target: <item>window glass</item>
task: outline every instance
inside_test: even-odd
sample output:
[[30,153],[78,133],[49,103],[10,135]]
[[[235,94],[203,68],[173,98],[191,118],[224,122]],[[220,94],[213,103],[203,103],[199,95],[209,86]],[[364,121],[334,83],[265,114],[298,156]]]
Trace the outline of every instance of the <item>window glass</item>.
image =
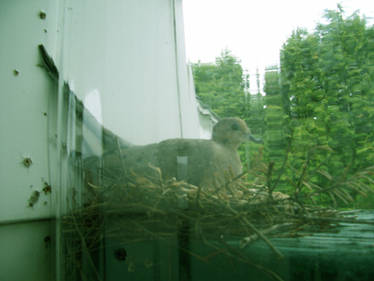
[[[373,275],[373,172],[374,30],[371,20],[359,12],[349,11],[357,7],[332,4],[304,6],[274,2],[252,6],[241,1],[209,1],[197,4],[177,0],[131,1],[67,1],[61,4],[60,54],[55,63],[57,87],[57,184],[61,187],[55,196],[57,222],[57,275],[68,280],[225,280],[348,280],[355,275],[361,280],[369,280]],[[303,24],[303,14],[309,6],[312,16]],[[202,51],[194,50],[197,44]]]

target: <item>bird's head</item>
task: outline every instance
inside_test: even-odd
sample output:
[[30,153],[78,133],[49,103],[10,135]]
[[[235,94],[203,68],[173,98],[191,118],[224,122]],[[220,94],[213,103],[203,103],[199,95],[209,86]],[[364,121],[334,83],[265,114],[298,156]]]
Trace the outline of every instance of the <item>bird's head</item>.
[[213,128],[212,140],[224,145],[228,147],[233,149],[237,149],[240,144],[253,138],[251,135],[250,130],[242,119],[238,118],[222,118]]

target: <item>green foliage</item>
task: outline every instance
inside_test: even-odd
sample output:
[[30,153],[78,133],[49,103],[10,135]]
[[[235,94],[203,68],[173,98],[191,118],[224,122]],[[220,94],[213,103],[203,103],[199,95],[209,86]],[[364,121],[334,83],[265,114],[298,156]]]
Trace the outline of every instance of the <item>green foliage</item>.
[[264,100],[266,104],[265,112],[265,129],[263,137],[265,147],[264,156],[268,164],[271,173],[268,173],[268,187],[272,190],[276,187],[281,190],[284,190],[284,188],[287,184],[283,175],[285,167],[285,161],[288,160],[288,149],[289,138],[287,130],[288,118],[287,114],[285,112],[281,90],[280,76],[278,67],[274,66],[266,69],[265,78],[265,85],[264,90],[266,95]]
[[243,71],[238,59],[231,55],[230,51],[226,50],[221,53],[221,56],[217,58],[215,64],[209,63],[205,64],[199,63],[192,65],[193,72],[196,88],[196,92],[202,103],[208,105],[217,115],[221,117],[240,116],[243,114],[245,105],[243,78]]
[[[281,51],[281,69],[280,73],[281,89],[278,96],[283,96],[282,101],[289,101],[278,104],[283,105],[284,113],[288,115],[288,126],[283,126],[284,132],[288,131],[292,137],[292,143],[288,157],[288,168],[285,173],[288,180],[294,188],[307,193],[307,188],[301,190],[298,183],[302,174],[302,181],[321,190],[328,190],[331,185],[342,178],[346,179],[371,166],[374,155],[373,146],[374,132],[373,128],[374,92],[373,28],[367,28],[365,20],[360,18],[356,13],[344,20],[341,7],[336,11],[327,11],[326,16],[328,23],[324,25],[320,24],[313,35],[303,30],[296,30],[288,40]],[[329,202],[326,198],[319,197],[320,202]],[[327,191],[331,200],[341,197],[335,194],[333,199]],[[351,192],[351,196],[355,196],[358,192]],[[340,192],[347,192],[342,188]],[[326,149],[316,149],[322,147]]]
[[[362,205],[366,204],[364,193],[373,189],[374,159],[374,27],[368,27],[365,20],[355,13],[348,17],[344,17],[342,9],[339,5],[337,11],[327,11],[325,15],[327,23],[318,25],[314,34],[302,29],[295,30],[281,50],[280,59],[280,67],[274,66],[266,69],[264,90],[266,97],[258,93],[245,94],[242,68],[239,61],[226,50],[217,59],[215,64],[197,64],[193,65],[197,94],[204,103],[208,104],[215,113],[222,117],[237,116],[245,120],[255,135],[262,136],[264,143],[263,156],[264,164],[261,169],[266,176],[266,185],[270,191],[276,188],[293,193],[297,202],[301,198],[306,198],[321,204],[333,204],[347,203],[358,197]],[[262,146],[251,144],[246,147],[252,159]],[[247,154],[243,148],[242,155]]]

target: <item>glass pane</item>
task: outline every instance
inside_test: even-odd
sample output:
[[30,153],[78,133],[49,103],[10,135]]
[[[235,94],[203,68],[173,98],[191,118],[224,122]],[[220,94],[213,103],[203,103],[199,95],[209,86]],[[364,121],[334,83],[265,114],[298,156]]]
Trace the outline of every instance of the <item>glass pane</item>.
[[[1,151],[0,242],[4,251],[0,255],[0,280],[11,280],[177,280],[373,280],[374,272],[373,228],[374,154],[374,49],[373,4],[363,1],[302,1],[126,0],[34,1],[1,1],[0,8],[0,35],[5,39],[0,49],[2,98],[0,105],[3,147]],[[19,262],[35,249],[36,254],[18,270]]]
[[120,276],[133,279],[148,279],[165,274],[168,267],[173,266],[172,276],[179,276],[178,249],[178,223],[185,220],[169,211],[174,207],[185,208],[187,194],[180,194],[181,198],[170,198],[164,203],[164,193],[181,189],[188,177],[192,181],[198,176],[190,172],[191,159],[184,152],[191,142],[180,139],[199,138],[204,129],[198,121],[203,118],[209,127],[215,123],[210,117],[200,117],[194,91],[191,70],[186,63],[184,52],[183,24],[181,16],[181,3],[177,1],[157,1],[153,3],[134,1],[103,3],[99,1],[67,1],[62,8],[61,62],[58,66],[58,123],[59,163],[58,184],[61,188],[56,196],[57,217],[62,221],[57,226],[57,233],[61,233],[57,254],[57,275],[68,280],[102,280],[115,280]]
[[[187,53],[192,65],[197,97],[222,118],[236,116],[244,120],[255,137],[262,139],[263,143],[249,142],[238,148],[246,175],[236,181],[240,186],[231,185],[232,193],[220,201],[230,206],[222,209],[221,215],[231,219],[233,225],[226,225],[226,232],[215,225],[216,237],[203,242],[205,248],[199,244],[193,245],[191,251],[205,258],[215,254],[209,261],[210,266],[215,265],[216,270],[191,257],[191,277],[201,274],[216,280],[240,279],[269,280],[370,280],[373,274],[372,263],[373,252],[366,247],[373,238],[372,232],[373,204],[372,128],[373,94],[373,4],[365,1],[344,1],[339,4],[334,1],[256,1],[184,1]],[[235,205],[234,197],[243,201],[243,209]],[[237,211],[237,216],[229,216]],[[239,199],[236,194],[243,194]]]

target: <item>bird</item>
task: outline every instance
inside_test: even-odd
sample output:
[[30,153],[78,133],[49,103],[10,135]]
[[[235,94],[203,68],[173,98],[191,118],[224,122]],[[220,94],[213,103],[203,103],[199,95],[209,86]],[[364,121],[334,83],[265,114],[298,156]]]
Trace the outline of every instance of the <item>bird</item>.
[[239,146],[244,142],[251,140],[256,141],[252,135],[244,120],[236,117],[223,118],[214,125],[211,139],[195,139],[177,138],[164,140],[158,143],[139,146],[130,146],[123,148],[119,147],[116,153],[110,153],[103,156],[102,163],[104,169],[110,177],[115,177],[124,173],[125,178],[134,175],[143,176],[149,178],[158,178],[157,171],[161,171],[162,176],[165,180],[174,178],[202,188],[207,188],[221,185],[242,173],[242,167],[238,151]]

